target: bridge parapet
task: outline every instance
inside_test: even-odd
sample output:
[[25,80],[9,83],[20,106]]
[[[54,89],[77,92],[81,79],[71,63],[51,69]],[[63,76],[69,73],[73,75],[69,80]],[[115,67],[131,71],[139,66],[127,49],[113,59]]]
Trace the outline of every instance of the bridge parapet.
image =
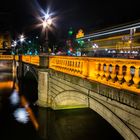
[[0,60],[13,60],[14,58],[14,56],[12,55],[0,55]]
[[59,56],[50,56],[49,61],[49,68],[66,73],[84,78],[86,78],[90,80],[96,81],[106,85],[121,89],[123,89],[138,93],[140,93],[140,60],[123,59],[105,58],[97,58],[83,57],[79,57]]
[[[80,57],[59,56],[39,56],[35,55],[35,56],[26,55],[22,55],[21,57],[21,61],[27,63],[35,65],[40,67],[51,68],[55,70],[59,71],[76,76],[99,82],[106,85],[121,89],[123,89],[138,93],[140,93],[140,60],[125,59],[103,58]],[[0,55],[0,60],[14,60],[12,59],[19,60],[19,56],[7,55]]]
[[27,63],[32,64],[37,66],[42,67],[48,68],[49,62],[49,57],[48,56],[44,56],[32,55],[33,56],[29,55],[22,55],[21,57],[21,61]]

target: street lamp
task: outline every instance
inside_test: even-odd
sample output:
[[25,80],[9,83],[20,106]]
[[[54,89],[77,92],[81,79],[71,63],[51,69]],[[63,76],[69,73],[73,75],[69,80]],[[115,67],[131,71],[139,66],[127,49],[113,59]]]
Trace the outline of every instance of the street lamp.
[[46,18],[46,16],[42,23],[42,25],[45,31],[45,45],[43,47],[43,51],[44,53],[47,48],[48,50],[48,32],[49,28],[52,24],[52,19],[49,17]]
[[23,49],[23,47],[24,46],[22,46],[24,41],[25,41],[25,39],[24,35],[20,35],[19,39],[21,47],[22,47],[21,49]]
[[24,35],[20,35],[20,41],[21,43],[24,42],[25,38]]
[[11,45],[12,49],[12,54],[15,54],[16,52],[17,41],[14,41],[14,39]]

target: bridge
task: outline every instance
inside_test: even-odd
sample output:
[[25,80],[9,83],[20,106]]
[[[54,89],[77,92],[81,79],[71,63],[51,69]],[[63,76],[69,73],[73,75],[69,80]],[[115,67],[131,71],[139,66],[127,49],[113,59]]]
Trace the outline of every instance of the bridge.
[[38,87],[35,87],[38,92],[38,98],[36,102],[39,106],[45,107],[49,107],[56,110],[58,109],[81,108],[90,108],[96,112],[100,115],[106,120],[127,140],[135,140],[140,138],[140,79],[139,75],[140,69],[140,60],[104,58],[79,57],[59,56],[27,56],[29,55],[18,56],[2,55],[0,57],[0,61],[6,60],[9,61],[14,60],[17,72],[18,78],[27,77],[30,72],[38,84]]

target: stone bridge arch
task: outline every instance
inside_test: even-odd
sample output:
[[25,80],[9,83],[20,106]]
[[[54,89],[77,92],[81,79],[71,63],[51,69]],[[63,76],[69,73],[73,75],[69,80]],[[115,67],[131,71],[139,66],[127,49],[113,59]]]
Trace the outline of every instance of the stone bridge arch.
[[63,91],[58,94],[54,97],[53,97],[51,105],[52,108],[55,109],[73,108],[75,108],[80,107],[78,108],[84,107],[88,107],[92,109],[92,110],[96,112],[101,116],[117,130],[124,138],[124,139],[129,140],[138,140],[138,138],[132,130],[113,112],[105,105],[102,102],[98,101],[98,99],[90,97],[90,96],[78,91],[72,90],[68,90],[70,91]]
[[88,98],[85,94],[81,94],[79,91],[73,90],[66,90],[68,91],[63,91],[58,94],[52,99],[50,100],[52,100],[52,104],[51,105],[53,109],[57,109],[70,108],[75,108],[88,107]]
[[63,73],[58,72],[51,69],[47,71],[43,70],[39,71],[39,80],[38,105],[46,107],[50,107],[54,109],[72,108],[79,107],[88,107],[95,111],[96,112],[105,119],[127,140],[135,140],[139,139],[140,135],[140,120],[139,113],[140,115],[139,107],[140,103],[139,100],[139,96],[133,93],[127,91],[121,90],[104,85],[93,81],[89,81],[85,79],[77,77]]

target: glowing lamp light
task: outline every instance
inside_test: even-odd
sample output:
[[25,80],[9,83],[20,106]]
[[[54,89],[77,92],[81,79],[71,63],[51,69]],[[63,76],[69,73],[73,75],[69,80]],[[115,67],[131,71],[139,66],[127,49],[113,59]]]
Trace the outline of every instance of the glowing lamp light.
[[48,13],[46,14],[45,14],[44,18],[45,16],[45,20],[47,20],[50,16]]
[[18,45],[17,44],[17,41],[14,41],[14,46]]
[[44,20],[42,24],[44,29],[45,28],[47,27],[47,22],[45,21]]
[[50,25],[52,24],[52,19],[50,17],[47,21],[47,24]]
[[25,40],[22,38],[21,37],[20,42],[23,42]]
[[21,43],[24,42],[25,38],[24,35],[21,35],[20,37],[20,41]]
[[42,26],[43,24],[43,28],[45,28],[51,25],[52,23],[52,19],[49,18],[49,19],[43,21]]

